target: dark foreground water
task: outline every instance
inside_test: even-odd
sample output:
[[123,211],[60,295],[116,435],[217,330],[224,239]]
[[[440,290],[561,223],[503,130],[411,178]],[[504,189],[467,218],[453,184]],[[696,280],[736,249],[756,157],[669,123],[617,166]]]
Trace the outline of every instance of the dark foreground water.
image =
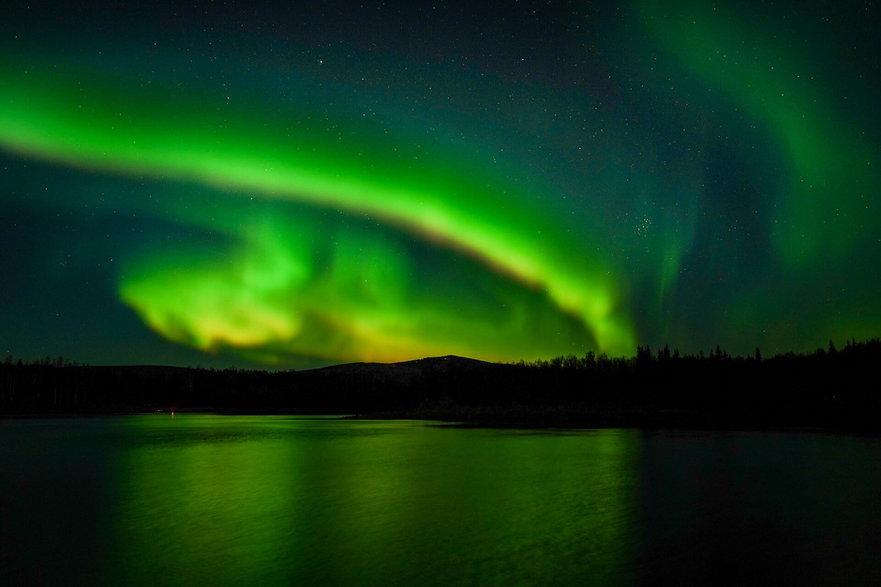
[[881,577],[881,440],[810,434],[655,432],[624,430],[574,431],[512,431],[438,427],[418,422],[381,422],[281,417],[241,417],[198,415],[152,415],[98,419],[0,421],[0,584],[330,585],[517,584],[879,584]]

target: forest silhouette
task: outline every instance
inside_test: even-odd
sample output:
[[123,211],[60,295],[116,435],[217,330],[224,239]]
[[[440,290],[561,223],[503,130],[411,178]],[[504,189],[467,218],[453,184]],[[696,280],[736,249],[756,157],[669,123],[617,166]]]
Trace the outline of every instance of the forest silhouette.
[[239,413],[342,414],[365,417],[434,419],[480,425],[593,427],[816,428],[877,432],[881,400],[876,377],[881,358],[881,339],[862,342],[850,341],[840,350],[833,345],[805,354],[787,353],[764,359],[758,347],[750,356],[733,356],[718,347],[707,353],[683,354],[666,346],[655,351],[646,346],[639,347],[635,356],[614,358],[593,353],[513,364],[490,363],[454,356],[430,358],[391,364],[355,363],[302,371],[277,371],[150,366],[81,366],[60,358],[26,362],[7,357],[0,366],[0,412],[7,415],[104,414],[185,410]]

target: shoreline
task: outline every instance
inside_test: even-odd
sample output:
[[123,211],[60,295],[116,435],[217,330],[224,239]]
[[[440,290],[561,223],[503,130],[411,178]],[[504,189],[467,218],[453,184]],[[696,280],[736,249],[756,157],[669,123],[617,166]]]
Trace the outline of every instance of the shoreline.
[[[290,417],[305,420],[378,421],[417,421],[434,423],[440,427],[485,429],[585,431],[614,429],[650,431],[729,432],[735,433],[762,432],[773,433],[845,435],[867,437],[881,437],[881,430],[872,427],[837,425],[823,426],[806,423],[742,423],[714,421],[703,419],[674,419],[668,420],[656,419],[639,421],[624,419],[613,420],[571,418],[566,421],[550,421],[546,419],[504,418],[456,418],[449,415],[420,411],[402,411],[361,414],[337,414],[258,410],[249,411],[205,408],[175,409],[175,414],[189,415],[242,416],[265,416]],[[63,413],[0,413],[0,422],[15,420],[61,420],[114,418],[134,416],[172,416],[169,410],[136,410],[130,411]]]

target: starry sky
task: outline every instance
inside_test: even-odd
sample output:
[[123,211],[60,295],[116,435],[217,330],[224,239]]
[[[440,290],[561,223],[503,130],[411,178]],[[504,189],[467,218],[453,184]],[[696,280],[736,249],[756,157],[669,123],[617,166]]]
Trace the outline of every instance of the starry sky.
[[155,364],[299,368],[353,361],[392,361],[451,354],[504,362],[589,352],[630,356],[641,343],[696,352],[719,345],[734,353],[801,351],[881,334],[881,143],[879,5],[873,1],[738,2],[623,0],[616,2],[325,2],[14,3],[0,18],[0,350],[26,359],[59,355],[91,364]]

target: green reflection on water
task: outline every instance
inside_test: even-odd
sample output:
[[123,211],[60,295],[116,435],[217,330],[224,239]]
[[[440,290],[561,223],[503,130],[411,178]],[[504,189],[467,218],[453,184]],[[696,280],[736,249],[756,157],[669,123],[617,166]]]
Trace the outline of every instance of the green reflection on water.
[[123,480],[112,524],[115,548],[105,579],[176,584],[312,583],[317,584],[474,583],[491,584],[628,582],[633,563],[632,503],[638,433],[612,430],[571,433],[547,433],[439,428],[416,422],[361,422],[270,417],[141,416],[126,420],[128,447],[121,462]]

